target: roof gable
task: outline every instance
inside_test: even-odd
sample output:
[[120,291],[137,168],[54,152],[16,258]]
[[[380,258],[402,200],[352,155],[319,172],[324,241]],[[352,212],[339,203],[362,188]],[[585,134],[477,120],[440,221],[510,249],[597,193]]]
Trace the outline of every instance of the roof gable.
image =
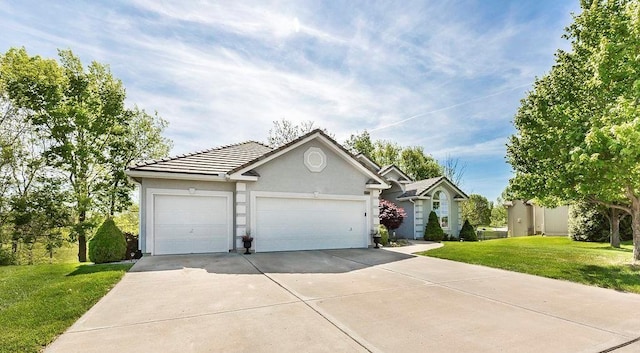
[[397,181],[401,182],[405,181],[407,182],[411,182],[414,180],[407,175],[398,167],[394,165],[387,165],[389,166],[385,166],[378,171],[378,175],[379,174],[384,177],[390,173],[395,172],[401,176],[402,177],[395,181]]
[[425,195],[437,188],[439,186],[445,184],[451,188],[456,194],[452,199],[463,200],[469,199],[467,195],[447,178],[443,176],[417,181],[413,183],[407,184],[405,188],[405,192],[398,197],[398,199],[410,199],[420,197],[425,197]]
[[229,171],[229,175],[231,179],[240,178],[246,173],[259,166],[269,162],[274,159],[312,140],[317,140],[333,150],[338,155],[362,173],[370,177],[372,181],[367,184],[371,187],[379,187],[385,189],[389,187],[384,178],[377,173],[368,169],[364,163],[356,158],[342,146],[326,134],[321,129],[316,129],[280,147],[264,154],[251,161],[249,161]]

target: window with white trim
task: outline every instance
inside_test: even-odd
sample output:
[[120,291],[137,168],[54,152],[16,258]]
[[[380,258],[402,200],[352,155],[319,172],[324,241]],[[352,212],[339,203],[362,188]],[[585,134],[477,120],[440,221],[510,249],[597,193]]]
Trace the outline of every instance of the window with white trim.
[[442,191],[436,191],[434,194],[432,207],[434,211],[438,217],[440,224],[443,229],[449,229],[449,201],[446,193]]

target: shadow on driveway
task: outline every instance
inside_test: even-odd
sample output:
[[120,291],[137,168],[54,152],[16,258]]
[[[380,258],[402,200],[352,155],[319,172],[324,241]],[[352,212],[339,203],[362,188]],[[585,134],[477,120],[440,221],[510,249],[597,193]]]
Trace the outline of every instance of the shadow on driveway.
[[139,260],[129,272],[163,271],[189,269],[203,269],[210,273],[223,274],[249,274],[272,273],[345,273],[377,265],[400,261],[416,256],[370,248],[368,249],[347,249],[257,253],[249,255],[244,255],[235,253],[223,254],[201,254],[179,255],[146,256]]

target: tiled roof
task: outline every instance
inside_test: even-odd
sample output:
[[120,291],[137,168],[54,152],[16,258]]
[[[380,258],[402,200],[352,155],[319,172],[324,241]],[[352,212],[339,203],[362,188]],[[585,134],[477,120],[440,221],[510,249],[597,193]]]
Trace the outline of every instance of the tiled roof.
[[397,198],[408,198],[421,195],[432,188],[437,185],[442,181],[449,183],[450,185],[457,194],[455,194],[454,199],[461,199],[463,200],[468,198],[468,196],[454,184],[449,181],[449,179],[444,176],[439,177],[431,178],[418,181],[405,185],[405,192]]
[[397,198],[403,198],[417,196],[421,194],[425,191],[429,189],[445,177],[441,176],[439,177],[431,178],[422,180],[407,184],[405,188],[405,192]]
[[128,170],[135,171],[142,171],[195,174],[208,175],[218,175],[226,173],[238,167],[256,159],[272,151],[272,148],[254,141],[224,146],[203,151],[135,164],[130,166]]

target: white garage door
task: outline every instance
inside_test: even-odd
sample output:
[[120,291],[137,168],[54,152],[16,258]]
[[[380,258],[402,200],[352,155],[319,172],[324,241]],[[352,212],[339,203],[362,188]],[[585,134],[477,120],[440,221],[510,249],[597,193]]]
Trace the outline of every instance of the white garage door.
[[157,195],[154,195],[154,249],[153,253],[157,255],[166,254],[180,254],[218,252],[227,252],[229,248],[230,231],[228,197],[212,196]]
[[256,197],[256,226],[255,243],[256,251],[278,251],[324,249],[345,248],[359,248],[368,246],[366,230],[366,200],[352,200],[292,198]]

